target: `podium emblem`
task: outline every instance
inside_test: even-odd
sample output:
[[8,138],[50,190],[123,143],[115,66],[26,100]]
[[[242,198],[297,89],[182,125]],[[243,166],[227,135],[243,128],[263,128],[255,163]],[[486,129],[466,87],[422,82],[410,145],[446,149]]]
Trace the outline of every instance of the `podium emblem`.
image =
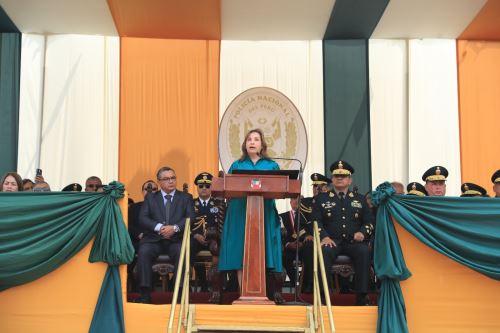
[[261,181],[260,179],[252,179],[250,185],[251,189],[261,189],[262,186]]

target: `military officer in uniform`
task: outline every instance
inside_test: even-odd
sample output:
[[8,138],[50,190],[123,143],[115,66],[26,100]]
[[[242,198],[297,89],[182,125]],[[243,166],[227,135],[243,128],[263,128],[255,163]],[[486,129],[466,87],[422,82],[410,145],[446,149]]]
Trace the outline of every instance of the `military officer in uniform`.
[[459,196],[464,197],[488,197],[486,189],[485,189],[479,185],[473,183],[467,182],[468,183],[463,183],[461,186],[461,191],[463,193]]
[[[370,262],[369,246],[367,241],[373,232],[374,218],[364,196],[353,192],[349,188],[352,182],[353,167],[346,162],[340,160],[331,164],[333,190],[325,193],[320,193],[313,201],[313,207],[311,219],[318,222],[325,266],[328,273],[336,258],[340,254],[348,255],[354,263],[355,279],[356,305],[369,305],[369,300],[367,296],[369,278]],[[328,287],[332,286],[332,275],[327,273]]]
[[[196,218],[192,223],[191,236],[191,252],[193,259],[199,251],[205,250],[210,251],[212,255],[212,266],[209,273],[209,278],[212,289],[212,294],[208,302],[215,303],[220,303],[221,276],[216,270],[218,255],[218,239],[219,231],[223,220],[224,202],[211,196],[211,186],[213,176],[207,172],[202,172],[195,178],[194,183],[196,186],[198,197],[194,199],[194,207]],[[207,291],[208,287],[206,273],[204,267],[195,267],[196,273],[200,280],[202,291]]]
[[407,195],[423,196],[427,196],[428,195],[426,190],[424,186],[421,184],[417,182],[412,182],[407,185]]
[[[301,220],[300,224],[304,226],[305,234],[303,235],[304,243],[304,248],[302,252],[304,252],[304,256],[312,256],[313,250],[313,228],[311,222],[311,217],[313,202],[314,198],[320,193],[327,192],[329,184],[331,184],[331,179],[319,173],[313,173],[310,177],[312,182],[313,196],[311,197],[303,198],[300,203]],[[311,260],[304,260],[303,274],[304,274],[302,289],[303,293],[312,293],[313,273],[313,266],[307,264],[312,264],[312,257]]]
[[441,166],[435,166],[430,168],[423,174],[422,179],[425,183],[425,188],[429,196],[446,196],[446,179],[448,176],[448,171],[445,167]]
[[495,193],[495,197],[499,198],[500,196],[500,169],[499,169],[492,175],[491,180],[493,184],[493,190]]

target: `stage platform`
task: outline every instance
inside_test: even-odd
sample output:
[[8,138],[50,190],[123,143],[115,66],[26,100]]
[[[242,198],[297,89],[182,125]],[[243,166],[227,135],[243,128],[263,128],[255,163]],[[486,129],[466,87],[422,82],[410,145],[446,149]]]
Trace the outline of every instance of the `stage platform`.
[[[206,332],[213,332],[215,327],[222,331],[236,332],[240,331],[267,332],[308,332],[307,308],[302,306],[252,305],[220,305],[194,304],[193,331]],[[170,305],[149,305],[129,303],[125,306],[127,333],[134,332],[140,333],[147,332],[166,332]],[[377,306],[369,306],[358,307],[350,306],[333,306],[333,313],[334,322],[337,333],[365,333],[376,332]],[[328,320],[327,308],[322,306],[325,332],[331,332]],[[183,327],[181,332],[187,332]],[[138,320],[141,316],[143,320]]]

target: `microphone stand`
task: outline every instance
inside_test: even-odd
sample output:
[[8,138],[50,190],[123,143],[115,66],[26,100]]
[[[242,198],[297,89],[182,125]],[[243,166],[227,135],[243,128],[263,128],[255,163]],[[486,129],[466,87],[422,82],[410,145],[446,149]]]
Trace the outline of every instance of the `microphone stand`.
[[[301,198],[302,196],[300,192],[298,200],[298,208],[296,214],[297,214],[296,223],[296,232],[297,236],[295,241],[296,245],[295,254],[295,279],[294,296],[294,300],[290,302],[286,302],[282,305],[299,305],[304,306],[311,305],[300,298],[300,294],[299,286],[300,288],[299,275],[299,247],[300,231],[301,213],[300,209],[301,205]],[[300,188],[302,188],[303,168],[302,162],[298,159],[286,158],[279,158],[277,157],[272,159],[293,161],[297,161],[300,165],[298,179],[300,183]]]

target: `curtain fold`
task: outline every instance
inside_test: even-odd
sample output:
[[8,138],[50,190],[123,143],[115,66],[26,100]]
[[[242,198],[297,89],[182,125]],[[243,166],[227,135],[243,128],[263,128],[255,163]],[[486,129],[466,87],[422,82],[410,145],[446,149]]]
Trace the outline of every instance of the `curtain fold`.
[[408,53],[409,78],[408,89],[408,113],[409,177],[410,181],[421,181],[422,174],[430,167],[436,165],[445,166],[449,172],[447,180],[447,195],[459,195],[461,182],[459,127],[456,46],[456,40],[437,39],[409,40]]
[[0,129],[1,127],[0,136],[0,176],[7,172],[17,170],[18,138],[19,122],[19,94],[20,88],[19,84],[20,76],[21,40],[21,34],[17,33],[0,33]]
[[103,261],[111,265],[115,265],[132,262],[134,251],[120,212],[115,200],[120,190],[123,196],[123,185],[113,184],[106,187],[106,193],[67,193],[61,192],[39,193],[35,192],[19,193],[0,192],[0,291],[32,281],[58,268],[80,251],[94,236],[96,237],[89,260],[92,262]]
[[45,43],[46,37],[42,35],[28,34],[22,34],[20,83],[19,110],[19,147],[17,159],[18,166],[16,171],[24,178],[34,179],[36,171],[40,164],[41,129],[42,117],[42,109],[44,77],[45,47]]
[[123,197],[124,188],[122,183],[113,182],[104,187],[104,193],[56,192],[45,193],[31,192],[0,192],[0,292],[35,280],[57,269],[73,257],[95,237],[89,258],[90,262],[105,261],[109,266],[103,281],[94,314],[90,331],[95,332],[111,331],[116,332],[124,332],[124,322],[120,276],[117,265],[133,262],[134,251],[116,199]]
[[500,223],[500,201],[487,198],[433,197],[421,197],[394,195],[394,188],[387,182],[380,185],[373,194],[373,203],[378,206],[377,215],[377,226],[374,247],[375,270],[377,275],[382,281],[382,287],[379,307],[378,332],[407,332],[407,327],[404,301],[399,282],[410,277],[393,223],[392,218],[420,241],[438,252],[453,260],[495,280],[500,280]]
[[19,141],[23,143],[18,150],[19,172],[23,177],[32,178],[38,165],[43,171],[44,177],[53,190],[58,190],[72,182],[84,183],[87,177],[94,175],[100,177],[105,183],[117,178],[118,168],[119,56],[119,39],[115,37],[76,35],[50,35],[46,37],[34,35],[23,35],[23,66],[21,70],[21,82],[23,88],[20,98],[20,117],[23,121],[19,133]]
[[372,189],[384,181],[399,181],[405,184],[420,179],[408,179],[408,80],[407,42],[402,40],[369,39],[369,70],[370,100],[370,129]]
[[[306,197],[312,195],[312,187],[309,175],[315,172],[324,173],[324,137],[323,114],[323,75],[322,42],[317,40],[307,41],[221,41],[220,90],[220,100],[219,115],[221,119],[226,109],[232,100],[242,92],[250,88],[263,86],[273,88],[280,91],[292,101],[299,111],[307,129],[308,141],[308,147],[307,160],[304,172],[303,193]],[[281,200],[277,202],[279,211],[283,211],[289,208]]]
[[357,186],[361,194],[371,189],[371,151],[369,89],[368,80],[368,41],[364,39],[353,39],[351,40],[327,40],[323,41],[324,49],[324,100],[325,106],[324,110],[325,142],[325,169],[329,171],[330,164],[337,160],[346,160],[354,167],[353,186]]
[[156,180],[156,171],[163,166],[170,166],[176,170],[178,188],[182,190],[182,184],[186,183],[192,188],[194,179],[198,174],[205,171],[217,176],[218,166],[217,138],[218,128],[219,50],[219,41],[211,40],[171,40],[136,38],[122,38],[121,61],[120,149],[119,160],[119,170],[120,180],[126,184],[131,197],[136,201],[142,200],[141,186],[148,179]]
[[494,172],[500,168],[500,156],[497,152],[497,145],[500,140],[500,132],[497,127],[500,122],[500,42],[493,42],[457,40],[459,101],[460,105],[460,137],[462,182],[473,182],[482,186],[493,196],[492,186],[490,178]]

